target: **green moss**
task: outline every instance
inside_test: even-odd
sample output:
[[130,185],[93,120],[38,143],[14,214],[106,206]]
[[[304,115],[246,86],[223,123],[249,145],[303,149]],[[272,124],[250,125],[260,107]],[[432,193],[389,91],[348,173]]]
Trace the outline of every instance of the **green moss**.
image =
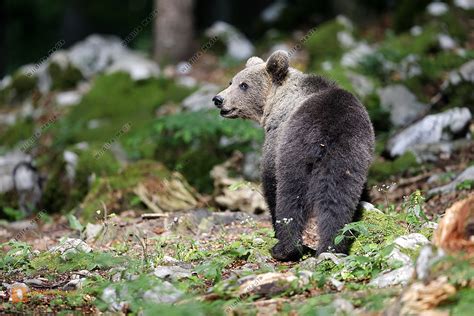
[[35,125],[34,121],[30,118],[24,118],[26,119],[21,119],[11,126],[0,126],[0,133],[1,145],[11,148],[18,144],[19,142],[24,141],[34,136],[35,129]]
[[372,165],[369,172],[369,182],[377,182],[386,181],[390,176],[395,175],[402,174],[408,172],[414,172],[422,166],[416,161],[416,157],[410,152],[408,152],[392,161],[387,161],[382,158],[378,158]]
[[381,248],[390,244],[399,236],[409,233],[408,228],[403,225],[399,217],[394,215],[381,213],[373,211],[364,210],[361,221],[366,225],[369,234],[361,234],[357,236],[350,250],[350,254],[361,255],[365,253],[364,247],[376,246]]
[[37,78],[33,76],[28,76],[25,74],[18,72],[12,76],[12,81],[10,85],[11,87],[15,92],[15,98],[17,98],[21,99],[32,93],[36,88],[37,80]]
[[75,147],[69,147],[67,150],[74,152],[78,155],[78,162],[74,182],[70,183],[66,176],[66,165],[64,161],[62,151],[54,153],[50,153],[47,160],[39,161],[40,168],[48,171],[48,175],[42,199],[42,206],[50,212],[67,211],[71,209],[81,202],[87,194],[90,188],[90,176],[101,177],[109,176],[118,172],[120,167],[119,164],[111,152],[105,151],[101,154],[100,158],[96,158],[96,154],[100,147],[92,145],[89,149],[84,150],[80,150]]
[[385,58],[394,62],[400,62],[402,59],[410,54],[420,55],[424,55],[427,53],[438,50],[438,38],[439,30],[437,25],[431,23],[424,26],[422,33],[418,36],[414,36],[409,33],[404,33],[397,36],[391,35],[389,34],[388,38],[383,42],[379,50]]
[[390,113],[382,108],[380,104],[380,100],[377,94],[370,94],[364,99],[363,104],[365,105],[376,132],[385,132],[389,131],[391,127],[390,120]]
[[[84,96],[80,104],[74,107],[70,113],[60,121],[55,131],[55,145],[65,147],[82,141],[93,142],[108,142],[116,138],[117,134],[125,124],[130,123],[130,131],[121,135],[119,141],[123,141],[131,134],[150,127],[150,123],[154,120],[155,110],[161,105],[168,102],[179,102],[193,90],[177,85],[174,81],[167,79],[151,79],[135,82],[125,73],[115,73],[113,74],[100,76],[96,79],[90,92]],[[99,127],[92,129],[87,127],[90,120],[98,120]]]
[[65,90],[75,88],[78,82],[84,78],[80,70],[75,67],[71,64],[68,64],[64,70],[59,64],[52,62],[48,67],[48,71],[51,77],[52,81],[52,90]]
[[310,55],[313,70],[318,70],[322,61],[329,60],[338,60],[343,54],[344,50],[338,40],[337,33],[346,30],[346,27],[336,20],[334,20],[321,24],[313,34],[308,39],[304,44]]
[[329,79],[334,81],[343,88],[355,94],[355,91],[345,69],[338,63],[334,63],[332,69],[328,70],[321,70],[320,69],[319,74],[326,77]]

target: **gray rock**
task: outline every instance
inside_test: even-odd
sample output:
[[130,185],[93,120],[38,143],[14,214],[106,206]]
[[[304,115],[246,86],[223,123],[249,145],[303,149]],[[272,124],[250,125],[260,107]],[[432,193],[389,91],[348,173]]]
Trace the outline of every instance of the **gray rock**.
[[370,46],[366,43],[360,42],[351,50],[343,55],[341,59],[341,65],[345,66],[346,67],[354,67],[358,66],[361,61],[366,57],[374,53],[375,49]]
[[224,42],[227,48],[227,54],[231,57],[237,60],[244,60],[252,56],[255,49],[251,42],[235,27],[225,22],[221,21],[217,21],[209,28],[205,32],[206,36],[211,37],[217,37]]
[[14,189],[13,171],[18,164],[23,163],[31,163],[31,156],[27,155],[20,151],[13,151],[9,152],[2,156],[0,156],[0,193],[4,193]]
[[358,95],[363,97],[366,96],[374,91],[374,85],[372,81],[371,81],[366,77],[362,75],[352,72],[347,72],[347,76],[351,83],[355,91]]
[[471,166],[466,169],[456,177],[453,181],[446,185],[435,188],[432,189],[428,191],[428,195],[443,194],[449,193],[455,191],[457,186],[463,182],[466,181],[474,181],[474,166]]
[[169,282],[165,281],[163,283],[144,293],[143,298],[146,301],[150,301],[150,303],[161,304],[171,304],[177,302],[184,294],[183,292],[177,289]]
[[435,16],[439,16],[443,15],[448,12],[449,8],[447,4],[443,2],[439,2],[438,1],[430,3],[427,7],[427,10],[430,15]]
[[72,151],[67,150],[63,152],[63,158],[66,164],[66,175],[68,179],[71,183],[74,182],[76,173],[77,166],[79,161],[79,157],[76,153]]
[[469,61],[464,64],[458,69],[450,72],[450,73],[447,80],[443,83],[441,87],[445,89],[450,85],[454,85],[454,86],[462,82],[463,81],[474,82],[474,60]]
[[79,279],[75,279],[71,280],[62,287],[62,290],[67,291],[75,290],[80,289],[82,288],[86,280],[86,278],[77,278]]
[[126,50],[128,51],[118,58],[115,59],[113,64],[107,68],[106,72],[109,73],[121,72],[125,72],[129,74],[131,78],[135,81],[149,79],[147,78],[157,77],[160,73],[158,65],[153,61],[145,57],[138,53]]
[[60,244],[54,247],[49,250],[51,253],[59,253],[63,259],[67,259],[69,255],[81,252],[88,253],[92,252],[92,248],[83,241],[79,239],[71,238],[67,238],[60,242]]
[[470,10],[474,9],[474,1],[472,0],[455,0],[454,3],[456,6],[461,8],[465,10]]
[[441,113],[429,115],[398,133],[388,141],[387,149],[391,157],[395,157],[403,154],[407,151],[415,148],[420,145],[438,143],[438,142],[452,139],[454,134],[461,132],[469,123],[472,117],[469,108],[454,108]]
[[182,105],[185,109],[189,111],[194,112],[202,110],[214,109],[216,107],[212,103],[212,99],[216,94],[220,92],[220,88],[216,85],[207,83],[201,86],[197,91],[187,97],[182,101]]
[[287,2],[280,0],[279,0],[272,3],[264,9],[260,15],[262,20],[268,23],[275,22],[279,18],[283,11],[287,6]]
[[402,252],[399,248],[395,247],[391,252],[386,258],[388,263],[393,265],[394,264],[401,262],[404,266],[412,264],[412,259],[407,255]]
[[390,120],[393,125],[398,126],[404,126],[414,121],[429,110],[429,106],[418,101],[415,95],[408,90],[405,86],[396,84],[398,85],[391,85],[381,89],[378,92],[382,108],[390,113]]
[[336,298],[332,303],[332,304],[336,311],[335,315],[354,315],[354,309],[355,309],[351,302],[342,298]]
[[86,225],[85,232],[86,240],[88,241],[92,241],[97,239],[99,235],[103,232],[104,226],[103,224],[97,224],[89,223]]
[[450,141],[441,141],[436,143],[428,144],[416,144],[410,149],[416,157],[419,162],[435,162],[441,159],[446,160],[450,159],[451,155],[455,152],[467,147],[473,142],[467,138],[463,138]]
[[17,192],[19,200],[18,204],[20,209],[30,215],[37,207],[41,199],[42,195],[41,180],[39,175],[37,169],[33,167],[30,163],[23,163],[18,164],[14,169],[13,174],[13,180],[15,191]]
[[395,239],[394,242],[397,246],[404,249],[415,250],[422,246],[424,246],[430,243],[430,242],[424,235],[417,233],[412,233],[412,234],[401,236]]
[[183,268],[184,267],[178,266],[157,266],[153,272],[153,275],[161,279],[166,280],[174,281],[182,279],[191,277],[193,275],[192,274],[191,270]]
[[398,269],[388,272],[382,274],[377,277],[370,282],[370,285],[375,286],[379,288],[383,288],[391,286],[400,285],[406,285],[413,275],[415,270],[412,265],[407,265]]
[[72,46],[68,52],[68,57],[71,63],[81,71],[85,77],[89,78],[98,73],[105,72],[110,73],[120,71],[124,71],[130,74],[132,80],[140,80],[159,75],[159,68],[157,64],[141,55],[128,49],[119,38],[112,36],[104,36],[93,34]]
[[417,55],[411,54],[406,57],[400,62],[400,67],[398,70],[402,79],[408,79],[421,74],[422,70],[418,62],[419,61],[419,57]]
[[295,281],[301,287],[309,283],[308,277],[302,276],[299,277],[290,272],[284,273],[270,272],[262,274],[246,277],[237,282],[241,284],[238,291],[238,295],[247,295],[270,296],[278,294],[283,292],[290,288]]
[[430,269],[433,263],[437,261],[445,255],[444,251],[441,249],[436,249],[429,245],[422,248],[416,262],[415,270],[417,279],[421,280],[425,280],[428,278]]
[[[113,312],[115,312],[122,311],[127,304],[127,302],[125,301],[120,301],[116,290],[114,286],[109,286],[104,289],[102,293],[101,298],[107,305],[108,303],[108,309]],[[124,288],[126,288],[125,285]]]

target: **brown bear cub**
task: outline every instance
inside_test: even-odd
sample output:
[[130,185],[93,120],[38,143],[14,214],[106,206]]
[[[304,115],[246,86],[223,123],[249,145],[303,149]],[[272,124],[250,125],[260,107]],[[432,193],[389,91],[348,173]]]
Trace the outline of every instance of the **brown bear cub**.
[[261,165],[264,194],[270,210],[277,243],[272,250],[272,255],[275,259],[285,261],[297,260],[308,251],[316,255],[329,250],[344,252],[348,249],[348,243],[334,244],[334,239],[344,225],[353,221],[364,189],[374,150],[374,132],[366,109],[352,94],[319,76],[305,74],[289,66],[289,55],[283,51],[275,51],[266,62],[257,57],[250,57],[244,69],[235,75],[227,88],[214,97],[213,101],[224,118],[241,118],[254,120],[264,128],[265,134]]

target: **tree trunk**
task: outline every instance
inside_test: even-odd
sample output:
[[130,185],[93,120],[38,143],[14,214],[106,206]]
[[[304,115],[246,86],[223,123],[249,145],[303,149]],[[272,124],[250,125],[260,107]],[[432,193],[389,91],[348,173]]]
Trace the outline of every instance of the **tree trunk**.
[[6,18],[7,18],[5,10],[6,10],[4,0],[0,0],[0,78],[1,80],[6,71],[5,66],[6,68],[6,57],[7,59],[6,53],[7,55],[6,46],[6,32],[7,22]]
[[193,17],[193,0],[155,0],[156,17],[154,27],[154,57],[157,62],[177,62],[185,60],[190,57],[193,51],[194,24]]

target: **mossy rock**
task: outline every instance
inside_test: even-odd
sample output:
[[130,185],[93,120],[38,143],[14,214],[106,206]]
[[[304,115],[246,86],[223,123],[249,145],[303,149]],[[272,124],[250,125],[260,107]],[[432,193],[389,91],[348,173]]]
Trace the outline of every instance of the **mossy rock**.
[[421,165],[418,163],[414,154],[410,152],[408,152],[392,161],[386,160],[382,158],[378,158],[372,165],[369,171],[369,182],[380,182],[388,180],[392,175],[397,175],[409,172],[414,172],[420,169]]
[[52,90],[64,90],[71,89],[75,88],[78,82],[84,78],[80,70],[69,63],[65,68],[62,67],[58,64],[53,62],[48,65],[48,72],[50,75],[52,82]]
[[310,55],[313,70],[315,71],[320,69],[320,64],[326,60],[339,60],[344,52],[344,49],[339,42],[337,34],[342,31],[349,31],[346,26],[337,20],[332,20],[320,25],[316,31],[308,39],[304,44]]
[[350,250],[350,254],[360,255],[365,253],[364,247],[371,245],[386,246],[390,244],[398,237],[409,233],[408,226],[407,228],[397,215],[385,214],[379,211],[373,210],[363,210],[361,221],[367,228],[369,234],[361,234],[357,236],[352,245]]
[[128,166],[118,173],[107,177],[98,178],[94,183],[91,189],[80,206],[81,212],[81,216],[86,220],[91,220],[95,218],[102,218],[95,212],[98,210],[104,210],[104,204],[107,209],[107,214],[116,213],[133,208],[140,209],[139,204],[142,205],[141,209],[145,210],[144,205],[153,205],[158,209],[162,211],[177,211],[198,206],[198,196],[195,191],[179,173],[170,171],[161,163],[153,161],[142,160]]
[[79,149],[76,147],[69,147],[67,150],[71,151],[78,155],[78,163],[75,172],[75,178],[72,184],[66,177],[66,165],[64,161],[62,152],[50,155],[47,160],[40,161],[39,163],[42,170],[47,170],[48,177],[45,186],[42,202],[42,206],[50,212],[67,211],[74,207],[83,200],[89,191],[91,177],[99,178],[109,176],[117,173],[121,166],[111,152],[106,151],[101,154],[100,158],[96,158],[96,153],[101,149],[97,146],[92,146],[88,149]]
[[12,78],[11,86],[14,91],[16,92],[16,96],[22,98],[31,93],[36,89],[37,82],[37,78],[33,76],[29,76],[25,74],[21,73],[17,72],[19,73],[14,74]]
[[[158,78],[153,78],[136,82],[132,80],[128,74],[119,72],[113,74],[103,75],[96,78],[91,89],[82,99],[80,103],[71,110],[57,125],[54,131],[55,145],[63,147],[84,141],[104,143],[116,138],[117,134],[125,124],[130,124],[130,131],[121,135],[119,141],[124,141],[132,135],[147,135],[146,131],[150,129],[150,125],[154,119],[156,109],[163,104],[171,102],[178,103],[193,91],[193,90],[175,83],[172,79]],[[101,124],[96,128],[92,129],[87,126],[91,120],[98,120]]]

